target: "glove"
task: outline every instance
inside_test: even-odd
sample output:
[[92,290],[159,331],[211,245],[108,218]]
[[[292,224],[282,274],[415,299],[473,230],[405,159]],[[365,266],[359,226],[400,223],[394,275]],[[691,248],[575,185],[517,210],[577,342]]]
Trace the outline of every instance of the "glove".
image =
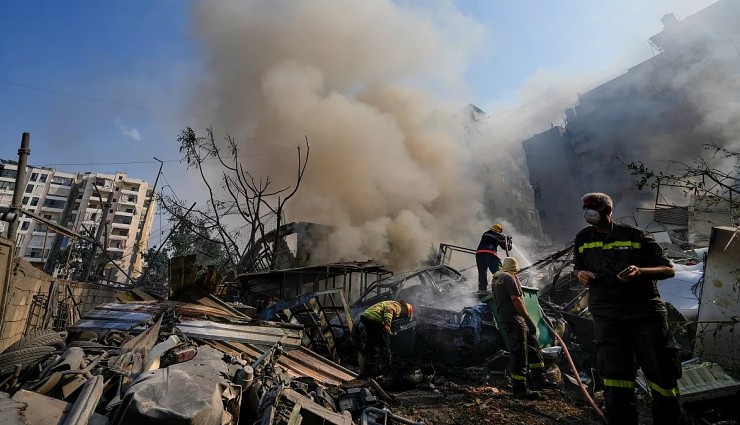
[[391,325],[389,324],[385,324],[384,329],[385,332],[387,333],[391,333]]

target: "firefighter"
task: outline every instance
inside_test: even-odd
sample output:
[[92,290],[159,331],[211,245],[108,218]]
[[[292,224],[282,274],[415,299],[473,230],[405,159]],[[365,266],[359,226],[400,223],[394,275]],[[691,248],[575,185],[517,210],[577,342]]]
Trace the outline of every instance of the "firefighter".
[[478,272],[478,280],[479,292],[485,292],[488,286],[487,271],[490,270],[492,274],[496,273],[501,267],[501,261],[497,253],[498,246],[502,248],[508,253],[512,248],[512,241],[511,236],[506,236],[502,234],[503,228],[501,224],[496,223],[490,229],[483,233],[475,254],[476,264]]
[[383,301],[373,305],[365,310],[361,315],[361,322],[365,328],[368,340],[365,351],[365,359],[376,359],[378,350],[380,351],[381,365],[380,370],[389,370],[391,365],[390,337],[392,321],[400,317],[412,317],[413,313],[413,306],[401,300],[397,301]]
[[689,424],[679,396],[677,382],[682,372],[677,346],[669,330],[666,307],[660,297],[655,281],[675,276],[675,270],[660,246],[649,233],[637,228],[611,221],[613,202],[608,195],[601,193],[588,193],[582,197],[585,221],[590,225],[577,234],[574,246],[574,273],[578,281],[589,288],[589,310],[593,318],[597,348],[597,367],[603,381],[606,406],[605,414],[610,424],[638,424],[638,416],[635,398],[635,376],[638,365],[642,370],[652,394],[653,424]]
[[530,399],[539,399],[542,395],[537,391],[530,390],[527,381],[528,369],[534,389],[559,389],[558,385],[547,378],[543,357],[537,337],[537,327],[525,308],[521,286],[517,274],[519,269],[517,260],[513,257],[506,257],[503,262],[501,269],[493,275],[492,296],[496,306],[497,321],[505,331],[509,345],[512,388],[515,395],[521,398]]

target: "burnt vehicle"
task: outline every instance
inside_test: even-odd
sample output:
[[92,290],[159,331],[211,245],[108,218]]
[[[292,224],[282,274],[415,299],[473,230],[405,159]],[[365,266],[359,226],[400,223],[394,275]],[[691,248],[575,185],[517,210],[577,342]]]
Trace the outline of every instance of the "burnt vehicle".
[[[353,317],[359,315],[364,309],[376,303],[387,300],[403,300],[415,306],[423,306],[447,297],[467,289],[466,279],[456,270],[446,265],[436,265],[391,276],[377,281],[370,285],[352,305]],[[353,313],[359,311],[357,315]]]

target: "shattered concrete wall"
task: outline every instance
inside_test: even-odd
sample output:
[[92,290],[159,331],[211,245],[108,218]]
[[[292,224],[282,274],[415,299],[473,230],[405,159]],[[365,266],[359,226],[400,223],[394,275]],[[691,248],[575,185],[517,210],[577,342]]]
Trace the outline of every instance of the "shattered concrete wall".
[[14,259],[9,255],[1,255],[0,260],[0,269],[5,270],[9,263],[12,267],[8,277],[2,284],[2,293],[6,294],[3,308],[0,314],[0,352],[16,341],[25,333],[42,326],[46,315],[50,323],[59,315],[60,310],[54,310],[47,315],[48,298],[53,284],[56,280],[57,285],[56,298],[52,301],[51,306],[65,305],[64,313],[67,317],[68,325],[74,323],[82,314],[92,309],[98,304],[114,301],[115,297],[121,291],[101,285],[62,280],[58,280],[34,267],[27,261],[20,259]]
[[[740,344],[737,319],[740,315],[740,253],[740,237],[732,227],[713,227],[711,235],[699,309],[698,322],[694,355],[704,360],[718,363],[728,372],[734,374],[740,373],[740,352],[736,349]],[[734,239],[730,242],[734,233]]]
[[708,245],[713,226],[728,226],[732,225],[732,218],[731,205],[729,201],[720,199],[715,197],[706,197],[701,199],[697,198],[692,198],[689,208],[688,237],[689,243],[695,246],[703,247]]

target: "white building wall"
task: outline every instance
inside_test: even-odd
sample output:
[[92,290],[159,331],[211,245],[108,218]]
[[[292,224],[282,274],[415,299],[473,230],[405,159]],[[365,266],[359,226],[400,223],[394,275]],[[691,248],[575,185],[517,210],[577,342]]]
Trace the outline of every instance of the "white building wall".
[[740,373],[740,340],[740,324],[737,320],[740,315],[740,234],[730,241],[736,229],[729,227],[714,227],[711,233],[699,310],[694,355],[706,361],[716,362],[731,374]]
[[[22,203],[24,208],[59,223],[70,193],[72,181],[79,181],[80,187],[70,218],[70,227],[78,233],[95,235],[109,193],[113,196],[106,220],[104,233],[100,241],[118,266],[108,263],[103,277],[123,283],[127,277],[118,267],[127,273],[131,270],[131,277],[135,279],[141,272],[143,262],[140,253],[146,252],[154,215],[152,211],[144,224],[151,188],[146,181],[133,178],[122,172],[111,174],[96,173],[74,174],[36,167],[28,167]],[[39,267],[43,267],[53,243],[55,232],[32,219],[21,216],[18,230],[17,255],[23,257]],[[16,176],[11,176],[17,169],[17,165],[4,162],[0,178],[0,206],[10,206]],[[142,235],[138,252],[134,259],[134,248],[139,231]],[[150,208],[156,208],[156,202],[152,201]]]

